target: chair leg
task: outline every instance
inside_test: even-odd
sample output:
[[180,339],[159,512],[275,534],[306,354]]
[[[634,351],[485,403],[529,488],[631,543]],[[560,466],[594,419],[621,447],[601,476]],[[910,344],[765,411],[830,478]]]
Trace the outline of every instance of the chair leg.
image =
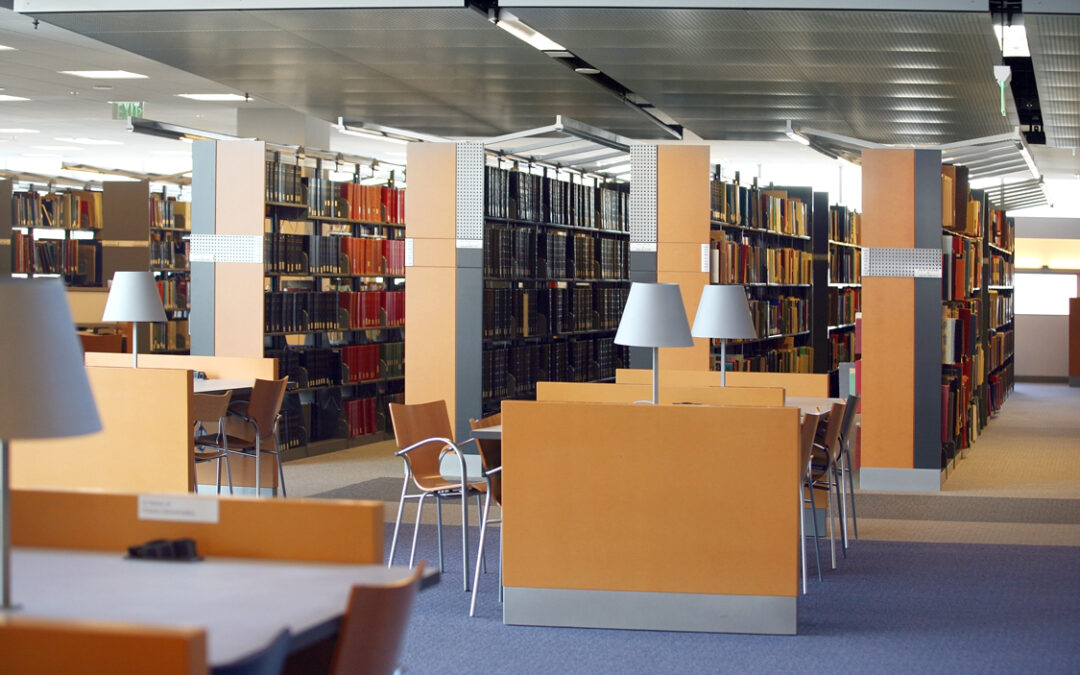
[[440,571],[445,569],[444,558],[443,531],[441,496],[437,491],[434,495],[437,513],[437,533],[439,557],[439,565]]
[[223,457],[225,461],[226,468],[226,472],[229,488],[229,494],[232,495],[234,494],[234,489],[232,480],[231,475],[230,453],[226,450]]
[[849,446],[845,444],[844,452],[845,462],[845,471],[847,475],[848,491],[850,501],[851,517],[851,522],[854,538],[858,540],[857,517],[854,497],[853,476],[853,468],[851,462]]
[[470,617],[475,616],[475,607],[481,569],[482,563],[484,559],[484,548],[490,501],[490,489],[486,494],[481,514],[481,524],[478,549],[476,569],[474,575],[469,614]]
[[[833,524],[833,503],[831,486],[826,483],[827,511],[827,530],[830,541],[831,561],[831,569],[836,569],[835,542]],[[828,480],[828,472],[826,472],[826,480]]]
[[462,525],[462,542],[463,564],[463,583],[465,593],[470,590],[468,573],[470,568],[469,565],[468,530],[468,491],[466,485],[467,476],[462,476],[461,495]]
[[799,522],[800,530],[801,573],[803,594],[807,594],[807,563],[805,547],[805,506],[803,493],[803,489],[800,485],[798,492],[798,500],[800,520]]
[[419,530],[421,523],[422,509],[427,493],[421,493],[418,500],[418,507],[416,519],[416,523],[414,529],[412,544],[409,561],[409,569],[413,568],[414,563],[416,546],[418,537]]
[[408,476],[407,473],[404,481],[396,517],[394,530],[387,565],[388,567],[392,565],[394,557],[404,506],[406,498],[406,494],[408,483]]
[[832,486],[834,490],[837,504],[836,511],[838,518],[842,555],[846,558],[847,543],[846,538],[846,509],[844,505],[844,501],[842,481],[842,477],[839,473],[839,465],[837,464],[833,472]]
[[255,498],[261,498],[261,469],[260,458],[262,453],[258,430],[256,427],[254,456],[255,462]]
[[[485,509],[482,505],[482,501],[481,494],[478,492],[476,495],[477,504],[478,508],[478,514],[482,512]],[[482,567],[482,571],[487,574],[486,557],[482,556],[478,559]],[[483,526],[483,520],[482,522],[482,528]],[[486,515],[485,518],[486,521]]]
[[[216,461],[216,484],[217,494],[220,495],[221,493],[221,457],[219,456]],[[197,484],[197,477],[196,482]]]
[[281,490],[281,496],[286,499],[287,496],[283,468],[283,461],[280,452],[276,452],[274,453],[278,468]]
[[816,515],[816,502],[813,487],[806,483],[805,486],[809,493],[812,512],[815,542],[815,554],[817,565],[817,569],[819,581],[822,581],[822,571],[820,557],[820,538],[817,518]]

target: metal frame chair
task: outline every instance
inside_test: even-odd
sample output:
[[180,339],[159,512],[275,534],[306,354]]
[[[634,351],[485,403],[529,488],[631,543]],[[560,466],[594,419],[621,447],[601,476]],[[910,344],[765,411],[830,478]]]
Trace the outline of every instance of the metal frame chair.
[[265,453],[274,455],[277,461],[282,497],[287,496],[277,432],[281,408],[288,382],[288,376],[278,380],[264,380],[256,379],[248,401],[233,402],[225,422],[236,420],[251,428],[253,438],[242,437],[229,433],[224,434],[223,444],[229,453],[255,458],[255,489],[256,497],[260,496],[261,488],[261,455]]
[[[481,570],[485,566],[484,549],[488,524],[501,523],[501,518],[489,519],[489,510],[492,499],[501,509],[502,503],[501,480],[501,441],[493,440],[476,439],[487,484],[487,488],[481,518],[481,526],[469,613],[470,617],[475,616],[476,599]],[[479,420],[470,419],[470,427],[474,430],[501,424],[501,412]],[[499,585],[500,601],[502,596],[501,538],[500,541],[499,568],[500,581]]]
[[[847,500],[850,500],[851,522],[854,538],[858,540],[858,535],[853,482],[853,464],[851,458],[851,447],[854,442],[855,419],[857,412],[860,398],[858,394],[852,394],[847,397],[844,417],[840,430],[840,444],[842,450],[840,468],[841,490],[846,493],[846,499],[841,501],[843,539],[845,548],[848,546],[848,527]],[[846,476],[846,482],[842,479]]]
[[[217,493],[221,494],[221,461],[225,461],[230,494],[233,494],[233,487],[224,423],[232,393],[230,390],[220,394],[194,394],[193,402],[194,432],[193,467],[210,461],[216,461]],[[212,434],[206,431],[206,423],[217,423],[217,432]],[[198,480],[196,472],[194,486],[197,492]]]
[[803,593],[807,593],[807,565],[805,545],[805,506],[808,502],[811,506],[811,515],[813,519],[815,551],[816,556],[818,579],[822,581],[819,540],[819,536],[812,482],[811,457],[815,439],[820,423],[828,418],[829,412],[811,412],[805,414],[801,423],[800,444],[800,466],[802,470],[802,478],[799,485],[800,523],[800,543]]
[[[840,450],[839,435],[844,415],[845,403],[837,402],[832,405],[822,444],[814,442],[814,448],[817,452],[813,453],[811,459],[811,475],[810,484],[813,489],[825,490],[828,496],[827,501],[828,532],[830,540],[831,562],[832,569],[836,569],[835,538],[833,519],[834,510],[838,510],[833,500],[834,491],[838,503],[840,499],[840,482],[838,470]],[[846,548],[841,550],[846,556]]]
[[[435,496],[438,524],[438,540],[440,569],[444,569],[442,522],[442,498],[461,496],[463,576],[464,591],[469,591],[468,496],[475,493],[478,507],[482,509],[480,499],[482,493],[486,492],[486,483],[469,483],[464,455],[461,448],[475,438],[456,445],[453,439],[445,402],[440,400],[421,404],[408,404],[390,403],[389,407],[396,443],[399,449],[395,454],[403,459],[405,473],[387,565],[392,566],[405,503],[409,499],[419,500],[409,562],[410,568],[413,564],[424,501],[428,496]],[[456,454],[459,461],[461,479],[457,481],[449,480],[440,473],[441,458],[448,453]],[[413,494],[408,493],[410,482],[420,491]]]

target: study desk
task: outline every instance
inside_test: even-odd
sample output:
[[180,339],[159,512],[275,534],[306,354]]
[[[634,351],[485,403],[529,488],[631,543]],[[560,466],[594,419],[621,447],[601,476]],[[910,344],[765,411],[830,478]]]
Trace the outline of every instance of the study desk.
[[195,394],[204,393],[213,393],[239,389],[251,389],[254,385],[254,379],[193,379],[193,390]]
[[[167,626],[197,626],[207,630],[207,659],[210,667],[227,664],[263,648],[285,626],[293,634],[293,652],[335,635],[353,585],[397,582],[409,576],[409,568],[362,565],[287,562],[231,558],[211,558],[197,562],[171,562],[125,559],[122,552],[99,552],[15,547],[12,552],[12,595],[19,608],[17,616],[50,619],[114,621]],[[421,589],[438,583],[439,572],[433,569],[421,582]]]
[[842,398],[820,397],[787,397],[784,404],[789,407],[798,407],[803,415],[809,412],[829,412],[834,403],[843,403],[847,400]]
[[471,430],[472,437],[484,440],[501,440],[502,434],[502,425],[492,425],[492,426]]

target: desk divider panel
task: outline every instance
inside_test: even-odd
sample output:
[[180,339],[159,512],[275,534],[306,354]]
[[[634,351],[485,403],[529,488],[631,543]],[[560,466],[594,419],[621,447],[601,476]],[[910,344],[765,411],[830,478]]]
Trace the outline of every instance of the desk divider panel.
[[[660,403],[692,403],[714,405],[759,406],[784,406],[785,394],[783,388],[698,386],[661,386],[659,393]],[[652,384],[582,383],[562,382],[537,382],[537,401],[621,403],[631,403],[652,400]]]
[[216,523],[143,520],[138,517],[139,495],[82,491],[12,490],[12,545],[28,547],[126,551],[127,547],[156,539],[192,538],[196,541],[200,555],[334,563],[381,564],[383,559],[384,504],[372,501],[291,499],[275,500],[203,496],[173,497],[188,500],[218,500],[219,519]]
[[[86,371],[103,426],[102,431],[82,436],[37,440],[19,440],[12,443],[12,486],[18,488],[92,489],[150,492],[188,492],[192,483],[192,373],[186,370],[162,370],[141,368],[87,367]],[[66,411],[58,410],[54,414],[63,415]]]
[[[232,357],[175,355],[161,354],[139,354],[138,359],[139,368],[192,370],[204,372],[210,379],[276,379],[277,367],[277,360],[272,358],[252,357]],[[121,367],[131,367],[130,355],[126,356],[114,354],[90,352],[85,354],[86,366]]]
[[[732,371],[727,373],[727,386],[742,387],[782,387],[788,396],[803,397],[829,397],[829,374],[754,372]],[[679,386],[720,386],[721,371],[661,369],[660,374],[660,386],[670,385]],[[645,369],[616,369],[616,384],[652,384],[652,371]]]
[[109,622],[46,620],[15,616],[0,617],[0,672],[29,675],[71,672],[92,673],[120,673],[143,672],[158,675],[197,675],[207,673],[207,651],[205,630],[198,628],[172,628]]
[[[519,624],[736,632],[795,633],[799,570],[799,411],[792,408],[608,404],[505,401],[502,406],[504,499],[503,522],[503,575],[506,592],[504,622]],[[565,476],[574,476],[571,488],[553,491],[542,486],[566,485]]]

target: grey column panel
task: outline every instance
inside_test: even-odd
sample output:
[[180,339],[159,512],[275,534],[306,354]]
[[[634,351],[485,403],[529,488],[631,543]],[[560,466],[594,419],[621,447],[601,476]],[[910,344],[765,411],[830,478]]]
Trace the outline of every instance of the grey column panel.
[[[631,183],[629,203],[630,213],[630,281],[640,283],[657,283],[657,145],[632,145],[631,150]],[[652,349],[635,347],[630,349],[630,367],[640,369],[653,369]]]
[[[657,267],[656,252],[630,251],[630,282],[647,283],[657,283]],[[630,347],[630,367],[637,369],[652,369],[652,349],[639,347]]]
[[[941,469],[941,405],[940,396],[941,370],[941,304],[942,282],[940,278],[914,278],[914,286],[913,423],[913,468],[918,469]],[[941,248],[941,153],[935,150],[920,150],[915,152],[915,248]]]
[[[189,303],[191,308],[189,317],[190,355],[212,356],[215,352],[214,336],[215,332],[214,314],[215,265],[211,262],[190,262],[191,276],[189,287]],[[216,230],[216,141],[194,141],[192,149],[192,176],[191,233],[196,234],[214,234]]]
[[[482,265],[483,249],[457,249],[457,277],[456,378],[456,417],[454,421],[456,439],[466,439],[471,436],[469,418],[480,418],[482,414],[482,308],[483,286]],[[470,445],[465,451],[475,453],[475,448]]]

